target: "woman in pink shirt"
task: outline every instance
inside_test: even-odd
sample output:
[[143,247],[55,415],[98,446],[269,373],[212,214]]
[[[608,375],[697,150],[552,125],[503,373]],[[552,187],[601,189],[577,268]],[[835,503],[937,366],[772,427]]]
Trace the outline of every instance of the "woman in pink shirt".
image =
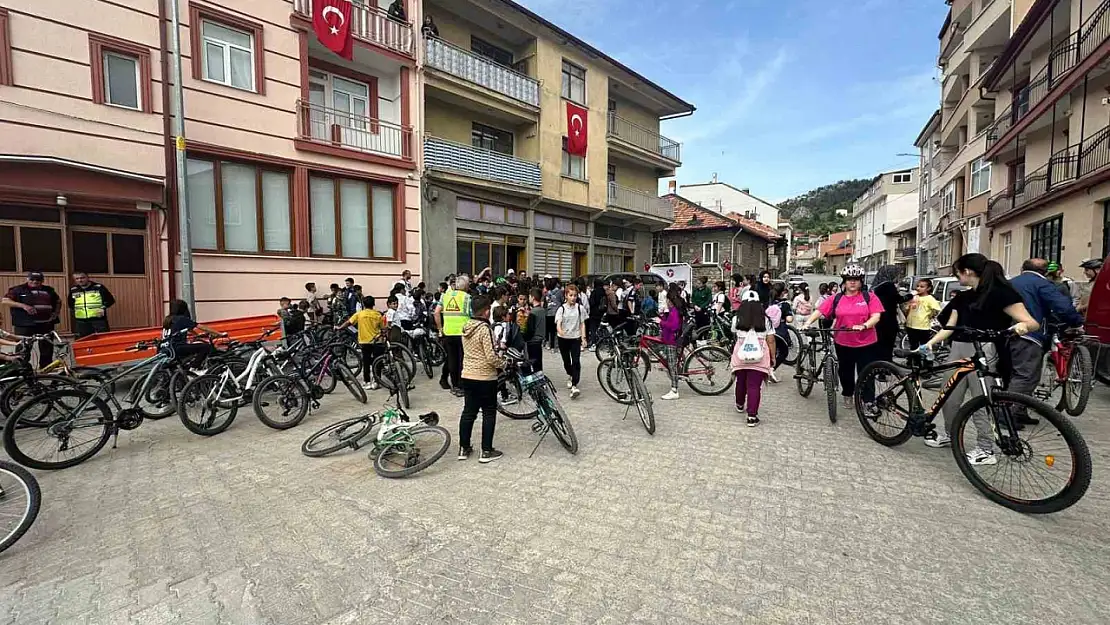
[[[863,290],[864,269],[857,265],[848,265],[842,273],[843,291],[823,301],[805,322],[805,329],[820,319],[832,319],[832,329],[841,331],[834,335],[840,382],[844,404],[848,408],[854,408],[853,397],[855,390],[856,375],[872,360],[878,338],[875,328],[884,310],[879,298]],[[863,388],[862,394],[864,403],[873,401],[874,388]]]

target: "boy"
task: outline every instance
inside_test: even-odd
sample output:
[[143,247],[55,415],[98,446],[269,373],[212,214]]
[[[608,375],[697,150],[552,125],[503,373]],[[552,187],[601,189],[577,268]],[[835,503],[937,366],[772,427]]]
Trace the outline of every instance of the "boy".
[[481,451],[479,462],[485,464],[502,457],[503,453],[492,446],[496,422],[498,370],[504,367],[503,359],[496,353],[489,319],[490,297],[480,295],[473,299],[472,316],[463,329],[463,358],[461,380],[464,396],[464,404],[460,419],[459,434],[460,444],[458,460],[467,460],[472,453],[471,438],[474,423],[480,410],[482,415]]
[[362,352],[363,363],[364,388],[371,390],[377,390],[377,384],[372,381],[372,364],[375,358],[383,353],[384,345],[378,341],[383,327],[383,315],[374,309],[376,299],[372,296],[366,296],[362,302],[362,309],[352,315],[335,329],[342,330],[350,326],[357,327],[358,339]]
[[534,288],[531,293],[531,308],[528,313],[527,321],[524,333],[524,338],[526,345],[527,355],[532,365],[533,371],[543,371],[542,357],[544,340],[547,332],[547,313],[544,304],[544,294],[542,288]]
[[647,319],[652,319],[658,316],[657,293],[656,289],[649,289],[646,296],[643,301],[642,306],[643,315]]
[[292,306],[290,298],[286,297],[282,297],[279,301],[279,308],[277,312],[282,321],[284,333],[289,336],[295,335],[304,331],[306,319],[303,311],[298,307]]
[[383,325],[389,326],[393,325],[397,317],[399,302],[397,295],[393,294],[387,298],[387,310],[385,314],[385,324]]

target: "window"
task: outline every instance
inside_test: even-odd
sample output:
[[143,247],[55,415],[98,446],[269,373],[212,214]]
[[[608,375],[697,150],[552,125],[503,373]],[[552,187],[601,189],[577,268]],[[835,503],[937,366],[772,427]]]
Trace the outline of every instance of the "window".
[[507,207],[495,204],[483,203],[471,199],[461,198],[457,200],[456,213],[457,218],[478,221],[486,221],[496,223],[504,223],[522,226],[526,224],[525,211],[520,209]]
[[512,133],[474,122],[472,125],[472,146],[512,156],[514,153],[514,137]]
[[574,233],[585,234],[586,230],[586,223],[584,222],[563,217],[556,217],[539,213],[535,213],[535,229],[545,230],[563,233]]
[[607,167],[607,183],[616,183],[616,166],[610,163]]
[[0,225],[0,271],[5,272],[16,272],[18,269],[16,260],[15,243],[16,238],[14,226],[6,225]]
[[381,124],[370,123],[379,116],[379,101],[377,79],[372,76],[365,76],[358,80],[315,69],[309,69],[309,98],[311,109],[309,120],[312,139],[339,143],[345,147],[351,147],[365,150],[399,154],[399,147],[388,144],[393,138],[383,144],[383,140],[377,136],[381,131]]
[[72,271],[82,271],[94,274],[107,275],[145,275],[146,252],[145,237],[141,234],[110,233],[76,230],[71,233],[70,261]]
[[1012,232],[1006,232],[1001,235],[1002,253],[1002,264],[1005,271],[1010,271],[1012,256]]
[[90,59],[92,76],[92,93],[94,102],[144,112],[152,112],[151,62],[149,49],[144,46],[123,40],[97,34],[89,34]]
[[261,24],[206,6],[190,4],[190,37],[193,77],[199,79],[261,94],[265,92],[265,84],[263,28]]
[[912,182],[912,172],[902,172],[894,173],[892,177],[892,182],[896,184],[904,183],[908,183]]
[[10,38],[8,21],[9,17],[7,9],[0,7],[0,85],[12,85],[12,70]]
[[1042,258],[1051,262],[1060,262],[1062,247],[1062,215],[1031,227],[1031,241],[1030,258]]
[[512,67],[514,63],[513,58],[513,53],[509,51],[478,38],[472,36],[471,41],[471,51],[479,56],[489,59],[505,67]]
[[534,224],[536,229],[550,230],[554,230],[553,220],[553,216],[536,213],[534,217]]
[[379,185],[359,180],[310,176],[309,183],[311,235],[311,254],[319,256],[335,256],[347,258],[396,258],[394,220],[396,190],[394,186]]
[[617,103],[615,99],[609,98],[607,104],[607,111],[610,113],[616,113],[617,109]]
[[292,226],[291,175],[287,172],[263,169],[250,164],[227,161],[213,161],[191,157],[187,162],[188,195],[191,245],[197,249],[221,252],[290,254],[292,250]]
[[59,273],[64,271],[62,255],[62,230],[57,228],[38,228],[21,226],[19,230],[22,267],[24,271],[37,270],[37,271]]
[[704,242],[702,249],[702,263],[709,264],[716,264],[718,261],[718,254],[719,246],[718,242]]
[[562,168],[561,175],[585,181],[586,177],[585,157],[577,155],[573,155],[566,151],[567,147],[567,138],[563,136]]
[[954,210],[956,202],[956,186],[954,182],[949,184],[944,188],[942,198],[942,215],[946,214],[951,211]]
[[586,95],[585,76],[586,70],[563,59],[562,64],[562,80],[561,97],[582,105],[586,105]]
[[673,264],[679,262],[679,247],[676,243],[669,246],[668,253],[668,262]]
[[991,162],[982,157],[972,161],[971,168],[971,195],[975,196],[990,191]]

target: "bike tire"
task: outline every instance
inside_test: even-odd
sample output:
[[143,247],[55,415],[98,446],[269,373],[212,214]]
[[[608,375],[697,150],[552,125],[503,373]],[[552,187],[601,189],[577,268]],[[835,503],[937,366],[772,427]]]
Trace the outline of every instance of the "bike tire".
[[365,389],[360,385],[352,372],[347,368],[345,364],[340,362],[335,368],[334,375],[340,379],[355,399],[360,403],[367,404],[367,395]]
[[[855,398],[857,416],[865,432],[875,441],[885,446],[891,447],[903,444],[912,437],[912,431],[908,420],[902,421],[902,427],[894,432],[888,433],[880,432],[876,427],[876,421],[864,414],[862,402],[858,389],[870,380],[884,374],[899,379],[905,375],[905,370],[892,363],[883,361],[875,361],[868,364],[860,373],[857,383],[857,392]],[[896,404],[897,391],[890,397],[879,401],[880,395],[887,395],[886,390],[882,393],[876,393],[876,406],[890,405],[893,401],[895,406],[908,414],[911,405],[903,407]],[[917,394],[914,386],[908,379],[899,384],[900,390],[908,398],[913,397]],[[890,425],[891,430],[896,429]]]
[[837,423],[838,380],[837,363],[831,356],[826,358],[823,365],[822,376],[826,392],[827,406],[830,423]]
[[447,451],[450,447],[451,441],[451,435],[445,428],[438,426],[431,426],[426,425],[412,427],[408,434],[413,435],[428,433],[433,433],[442,438],[441,442],[434,452],[425,458],[420,459],[416,464],[395,469],[385,466],[385,457],[394,451],[395,446],[382,447],[371,452],[375,472],[381,477],[394,479],[410,476],[429,467],[439,460]]
[[[338,385],[338,381],[335,371],[337,367],[343,363],[342,359],[333,357],[326,368],[323,370],[323,374],[319,376],[319,387],[324,394],[330,394],[334,392]],[[310,374],[310,378],[315,379],[321,369],[316,369]]]
[[[71,467],[81,463],[97,454],[107,443],[112,433],[113,416],[110,408],[102,399],[78,388],[67,388],[52,391],[35,397],[19,406],[8,419],[4,426],[3,442],[5,450],[12,459],[26,467],[42,470],[57,470]],[[51,462],[33,458],[23,451],[17,439],[17,433],[46,429],[69,418],[71,414],[69,410],[62,410],[65,415],[52,419],[48,423],[38,422],[27,422],[22,419],[23,415],[34,409],[37,404],[48,403],[55,407],[62,398],[71,398],[77,405],[92,396],[91,401],[85,410],[94,409],[100,413],[98,417],[81,415],[80,419],[86,421],[96,418],[100,429],[100,434],[84,452],[66,460],[55,462]],[[44,414],[50,414],[54,408],[48,408]]]
[[400,404],[403,409],[409,409],[411,406],[408,390],[410,379],[406,378],[400,362],[394,359],[393,366],[395,379],[399,381],[397,388]]
[[613,383],[615,379],[623,381],[624,376],[616,365],[614,357],[600,360],[596,369],[596,374],[599,385],[608,397],[620,404],[627,405],[632,403],[627,393],[623,390],[616,388]]
[[616,339],[611,335],[606,336],[598,339],[594,349],[595,355],[598,360],[603,360],[607,358],[613,358],[616,354],[616,347],[615,343]]
[[815,384],[814,374],[811,370],[812,365],[810,361],[812,346],[807,348],[801,355],[795,365],[795,381],[798,392],[801,397],[806,398],[810,395]]
[[[221,433],[229,428],[235,420],[241,397],[234,394],[236,389],[233,382],[225,381],[222,374],[205,374],[192,379],[184,388],[178,398],[177,407],[178,416],[186,429],[195,434],[203,436],[211,436]],[[220,413],[221,409],[228,411],[221,417]],[[212,396],[218,390],[220,396]]]
[[420,348],[420,359],[426,376],[430,379],[434,379],[434,369],[431,361],[431,357],[428,350],[428,342],[424,341]]
[[[1045,403],[1028,396],[997,389],[993,394],[996,401],[1004,401],[1023,405],[1038,418],[1051,424],[1063,438],[1074,462],[1069,484],[1059,493],[1046,499],[1033,501],[1015,498],[1002,493],[991,487],[972,466],[966,455],[964,426],[976,411],[987,406],[990,400],[985,396],[977,396],[962,405],[953,423],[953,431],[948,433],[952,439],[952,451],[959,469],[974,487],[990,500],[1009,509],[1028,514],[1044,514],[1057,512],[1072,506],[1081,499],[1089,487],[1092,471],[1090,451],[1080,432],[1068,418]],[[1025,430],[1018,432],[1024,446],[1035,454],[1031,444],[1022,435],[1036,429],[1040,426],[1026,426]],[[1001,453],[995,452],[1003,461],[1009,462],[1009,457]]]
[[345,365],[357,376],[362,373],[363,361],[361,351],[353,345],[349,344],[344,344],[337,347],[333,352],[333,356],[340,358]]
[[428,351],[430,364],[434,367],[439,367],[444,365],[446,361],[446,353],[444,348],[438,341],[426,340],[425,343],[425,347]]
[[572,455],[576,454],[578,450],[578,440],[571,424],[564,410],[555,396],[553,388],[548,387],[542,396],[547,403],[550,413],[548,417],[548,424],[552,433],[563,447]]
[[[1086,346],[1076,345],[1073,349],[1067,372],[1067,380],[1064,385],[1062,404],[1058,409],[1064,409],[1069,416],[1079,416],[1083,414],[1087,406],[1092,388],[1093,374],[1093,364],[1090,352]],[[1078,385],[1078,390],[1074,387]]]
[[535,418],[538,413],[538,408],[532,402],[532,409],[525,412],[511,412],[502,401],[512,397],[516,397],[516,405],[520,405],[527,401],[531,401],[531,395],[522,389],[517,375],[503,376],[498,380],[498,396],[497,411],[506,417],[515,420],[525,420]]
[[[159,369],[152,374],[144,374],[135,379],[128,392],[127,397],[130,402],[146,419],[157,420],[167,418],[177,410],[177,398],[187,382],[180,371],[172,371],[166,366],[162,365]],[[149,375],[150,381],[144,393],[143,386]],[[175,388],[176,384],[180,384],[180,388]]]
[[[39,512],[41,504],[41,490],[35,477],[27,470],[16,464],[0,460],[0,477],[7,475],[12,480],[4,480],[0,483],[13,481],[23,488],[26,499],[26,503],[22,505],[22,511],[12,510],[20,513],[20,519],[11,530],[0,536],[0,554],[12,546],[26,533],[33,524]],[[6,495],[0,501],[0,508],[19,504],[18,496]],[[0,514],[0,517],[6,517],[6,514]]]
[[[255,388],[252,403],[255,413],[259,420],[269,427],[280,430],[289,429],[299,424],[307,415],[311,400],[309,392],[299,379],[289,376],[275,376],[266,380]],[[278,419],[266,414],[267,403],[271,406],[276,403],[289,417]],[[267,402],[264,393],[276,393],[276,398],[271,398]]]
[[791,343],[786,350],[786,355],[780,364],[793,366],[797,362],[801,355],[802,336],[798,330],[792,326],[787,325],[787,333]]
[[[43,393],[64,388],[84,388],[78,380],[57,374],[42,375],[36,374],[13,382],[4,387],[0,394],[0,412],[4,417],[8,417],[21,405],[30,399]],[[28,420],[35,420],[32,415],[25,416]]]
[[302,453],[309,457],[321,457],[329,455],[348,447],[356,448],[357,442],[370,433],[376,423],[364,416],[347,419],[331,424],[316,432],[302,443]]
[[626,377],[632,390],[632,398],[643,425],[649,435],[654,435],[656,428],[652,398],[643,381],[640,377],[630,372],[626,372]]
[[[697,394],[705,396],[715,396],[723,394],[731,388],[735,380],[731,370],[731,353],[720,347],[713,345],[706,345],[692,350],[687,356],[683,363],[682,372],[685,376],[687,385]],[[708,373],[689,374],[693,363],[694,369]],[[704,381],[699,378],[704,375]],[[720,372],[716,369],[721,366]]]

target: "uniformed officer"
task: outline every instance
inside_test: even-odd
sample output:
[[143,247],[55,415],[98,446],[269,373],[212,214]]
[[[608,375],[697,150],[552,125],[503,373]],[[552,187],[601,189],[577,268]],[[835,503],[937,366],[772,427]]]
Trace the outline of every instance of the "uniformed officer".
[[107,311],[115,302],[114,297],[104,285],[89,279],[88,274],[84,272],[74,272],[73,277],[75,284],[70,288],[69,297],[69,305],[75,321],[75,335],[79,338],[90,335],[109,331],[109,325],[107,317]]

